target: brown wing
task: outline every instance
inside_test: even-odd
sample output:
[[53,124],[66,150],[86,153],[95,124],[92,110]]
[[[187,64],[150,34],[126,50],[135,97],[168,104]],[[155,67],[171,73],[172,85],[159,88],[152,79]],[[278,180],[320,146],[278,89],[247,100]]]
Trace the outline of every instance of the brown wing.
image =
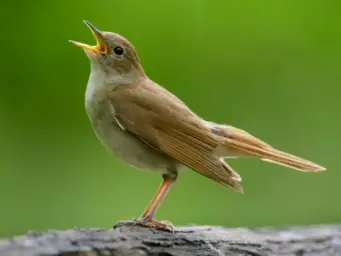
[[219,158],[212,154],[213,150],[217,147],[218,143],[214,134],[204,125],[203,121],[194,114],[188,107],[172,94],[150,81],[146,81],[135,85],[127,85],[117,86],[112,92],[110,96],[110,100],[115,112],[115,117],[124,128],[141,138],[141,140],[176,159],[184,165],[211,179],[242,192],[242,186],[235,181],[240,179],[239,175],[232,170],[226,168]]

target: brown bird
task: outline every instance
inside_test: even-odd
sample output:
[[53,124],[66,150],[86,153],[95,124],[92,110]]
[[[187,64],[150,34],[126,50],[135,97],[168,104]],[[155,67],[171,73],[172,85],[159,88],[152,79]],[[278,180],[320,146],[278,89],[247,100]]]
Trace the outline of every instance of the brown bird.
[[265,161],[274,163],[305,172],[320,172],[326,168],[296,156],[278,150],[261,140],[242,130],[229,125],[222,125],[206,121],[193,112],[177,97],[150,79],[144,71],[134,46],[125,38],[115,33],[107,32],[101,32],[88,21],[84,21],[97,40],[97,45],[93,46],[73,41],[72,43],[84,49],[91,62],[91,73],[88,81],[85,100],[86,110],[95,132],[102,143],[111,150],[114,155],[129,164],[137,168],[154,170],[162,174],[163,181],[156,194],[143,214],[135,223],[141,225],[160,228],[170,228],[171,224],[154,220],[153,216],[171,187],[175,183],[180,168],[187,167],[219,183],[236,190],[242,192],[241,177],[224,160],[225,158],[242,157],[255,157]]

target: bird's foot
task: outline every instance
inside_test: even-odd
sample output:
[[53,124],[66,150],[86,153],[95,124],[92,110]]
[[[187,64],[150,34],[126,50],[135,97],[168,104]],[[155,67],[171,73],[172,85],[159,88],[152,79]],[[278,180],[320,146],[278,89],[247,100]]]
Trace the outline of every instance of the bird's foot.
[[162,230],[166,230],[172,232],[174,232],[174,226],[171,222],[167,221],[163,221],[151,220],[150,219],[141,217],[142,218],[138,218],[140,219],[135,220],[134,224],[146,227],[154,228]]

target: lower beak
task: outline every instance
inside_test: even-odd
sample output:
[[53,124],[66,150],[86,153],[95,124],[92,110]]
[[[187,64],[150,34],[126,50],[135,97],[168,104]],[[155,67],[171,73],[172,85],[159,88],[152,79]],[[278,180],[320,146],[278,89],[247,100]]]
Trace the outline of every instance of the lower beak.
[[108,52],[108,48],[104,40],[102,33],[93,25],[88,21],[84,20],[83,22],[86,24],[91,31],[92,33],[95,37],[97,41],[97,42],[96,46],[91,46],[87,44],[82,43],[75,41],[69,40],[69,42],[88,51],[96,52],[100,53],[105,54]]

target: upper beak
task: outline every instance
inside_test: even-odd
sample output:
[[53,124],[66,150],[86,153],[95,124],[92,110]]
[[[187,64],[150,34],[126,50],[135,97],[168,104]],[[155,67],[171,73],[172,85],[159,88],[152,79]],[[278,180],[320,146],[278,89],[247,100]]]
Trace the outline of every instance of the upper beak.
[[77,46],[89,51],[96,52],[100,53],[105,54],[108,52],[108,48],[104,40],[102,33],[93,25],[88,21],[84,20],[83,22],[86,24],[91,31],[92,33],[95,37],[97,41],[97,42],[96,46],[91,46],[87,44],[82,43],[75,41],[69,40],[69,42],[70,42]]

